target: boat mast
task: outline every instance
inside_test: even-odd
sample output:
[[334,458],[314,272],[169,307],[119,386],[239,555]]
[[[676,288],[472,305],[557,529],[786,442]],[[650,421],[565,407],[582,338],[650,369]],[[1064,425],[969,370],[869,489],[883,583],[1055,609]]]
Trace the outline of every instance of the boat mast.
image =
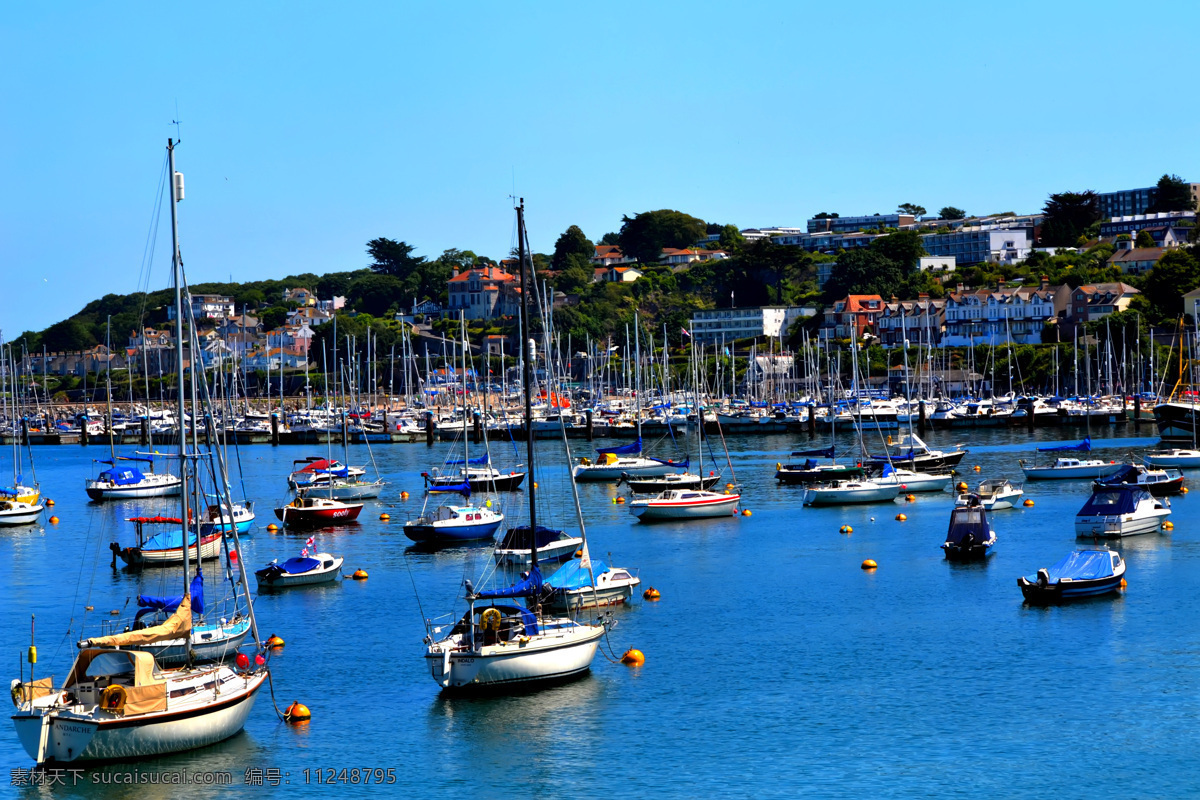
[[[168,138],[168,168],[171,197],[172,275],[176,309],[175,322],[175,336],[177,391],[176,411],[178,420],[180,471],[180,500],[182,528],[183,576],[183,594],[186,598],[190,592],[189,575],[190,569],[188,536],[189,512],[188,468],[186,449],[186,435],[183,424],[185,413],[185,403],[183,391],[183,313],[181,267],[181,257],[178,240],[177,204],[181,199],[178,190],[181,186],[175,170],[174,155],[175,142]],[[197,555],[199,559],[199,539],[197,535]],[[190,665],[191,659],[189,646],[188,661]]]
[[525,356],[522,360],[522,376],[528,467],[530,478],[528,490],[529,502],[530,545],[531,563],[530,573],[537,569],[536,504],[534,445],[532,422],[531,374],[532,360],[529,318],[527,265],[523,197],[516,208],[517,215],[518,252],[520,267],[521,308],[521,324],[522,350]]

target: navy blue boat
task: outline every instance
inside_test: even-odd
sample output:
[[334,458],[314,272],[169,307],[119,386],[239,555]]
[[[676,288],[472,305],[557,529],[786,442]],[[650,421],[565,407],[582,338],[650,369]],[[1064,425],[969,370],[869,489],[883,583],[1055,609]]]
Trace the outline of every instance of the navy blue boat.
[[1076,598],[1102,595],[1118,590],[1125,574],[1125,564],[1118,553],[1107,549],[1081,549],[1071,553],[1050,568],[1039,569],[1035,576],[1017,578],[1026,602],[1033,604],[1048,604]]
[[958,561],[981,560],[989,554],[996,541],[996,537],[978,495],[970,495],[967,506],[958,506],[952,509],[948,532],[942,547],[946,560]]

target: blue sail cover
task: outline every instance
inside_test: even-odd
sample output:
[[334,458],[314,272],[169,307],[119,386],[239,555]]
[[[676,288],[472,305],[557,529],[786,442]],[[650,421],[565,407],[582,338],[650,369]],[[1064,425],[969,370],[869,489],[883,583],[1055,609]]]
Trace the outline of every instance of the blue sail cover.
[[1125,464],[1117,472],[1110,476],[1097,481],[1097,483],[1109,486],[1128,484],[1136,484],[1140,473],[1135,465]]
[[807,457],[811,456],[822,457],[831,459],[835,457],[835,446],[831,446],[823,449],[814,449],[798,451],[793,451],[790,455]]
[[628,455],[641,453],[642,449],[642,440],[639,436],[635,441],[625,445],[603,448],[597,448],[596,452],[600,454]]
[[543,580],[539,569],[533,568],[525,579],[505,589],[487,590],[480,592],[475,596],[479,599],[511,598],[536,596],[542,590]]
[[[182,600],[182,596],[168,596],[164,597],[137,595],[137,604],[140,608],[134,619],[139,619],[144,615],[160,611],[172,612],[176,610]],[[201,573],[197,573],[190,585],[191,600],[193,613],[204,614],[203,578]]]
[[[526,525],[510,527],[505,533],[498,549],[509,550],[523,550],[527,551],[531,549],[531,542],[530,527]],[[536,546],[540,549],[553,542],[559,541],[563,536],[563,531],[549,528],[539,525],[533,538],[536,542]]]
[[592,574],[601,574],[609,569],[603,561],[593,561],[591,573],[582,564],[581,559],[573,559],[565,563],[546,580],[546,584],[552,588],[562,590],[574,590],[590,588],[592,584]]
[[690,464],[690,459],[685,458],[681,463],[670,459],[665,459],[653,457],[649,457],[649,459],[658,463],[677,468],[687,469]]
[[1090,436],[1085,438],[1082,442],[1072,445],[1064,445],[1036,448],[1040,452],[1053,452],[1068,451],[1089,452],[1092,450]]
[[463,459],[447,459],[446,464],[450,466],[460,466],[464,465],[471,466],[481,466],[489,464],[489,457],[487,453],[483,455],[475,458]]
[[[1110,550],[1083,550],[1073,552],[1047,569],[1050,581],[1054,583],[1066,578],[1073,580],[1096,580],[1114,576]],[[1036,582],[1036,575],[1027,577],[1032,582]]]
[[435,484],[430,486],[427,491],[431,494],[448,493],[459,493],[469,497],[471,493],[469,482],[465,481],[460,484],[449,485]]
[[981,506],[973,507],[957,507],[953,509],[946,539],[947,544],[959,545],[969,533],[976,543],[983,543],[992,539],[985,511]]
[[1138,502],[1151,496],[1147,490],[1135,486],[1121,485],[1096,490],[1080,510],[1076,516],[1104,516],[1130,514],[1135,510]]
[[144,474],[138,470],[133,468],[115,468],[103,471],[98,475],[99,479],[110,481],[118,486],[126,486],[139,484],[145,480]]
[[319,469],[313,470],[314,473],[319,474],[327,474],[336,477],[348,477],[348,467],[342,465],[331,469]]

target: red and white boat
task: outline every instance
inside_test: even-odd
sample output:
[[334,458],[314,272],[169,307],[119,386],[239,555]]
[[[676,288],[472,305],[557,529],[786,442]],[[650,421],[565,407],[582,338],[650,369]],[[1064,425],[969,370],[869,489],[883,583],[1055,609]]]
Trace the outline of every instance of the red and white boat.
[[356,520],[364,507],[363,503],[347,503],[337,500],[315,497],[300,496],[285,506],[274,510],[277,517],[287,526],[299,528],[317,528],[335,525]]
[[652,498],[639,498],[630,502],[630,512],[641,520],[651,520],[701,518],[728,516],[733,514],[740,499],[740,494],[727,494],[698,490],[667,490]]

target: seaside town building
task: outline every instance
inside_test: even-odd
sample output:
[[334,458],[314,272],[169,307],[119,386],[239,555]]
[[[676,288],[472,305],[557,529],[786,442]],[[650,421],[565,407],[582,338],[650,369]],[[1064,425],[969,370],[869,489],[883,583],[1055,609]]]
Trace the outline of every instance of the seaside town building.
[[795,321],[802,317],[815,315],[815,309],[791,306],[765,306],[759,307],[707,309],[694,312],[690,332],[697,344],[712,344],[766,336],[776,338],[787,335]]

